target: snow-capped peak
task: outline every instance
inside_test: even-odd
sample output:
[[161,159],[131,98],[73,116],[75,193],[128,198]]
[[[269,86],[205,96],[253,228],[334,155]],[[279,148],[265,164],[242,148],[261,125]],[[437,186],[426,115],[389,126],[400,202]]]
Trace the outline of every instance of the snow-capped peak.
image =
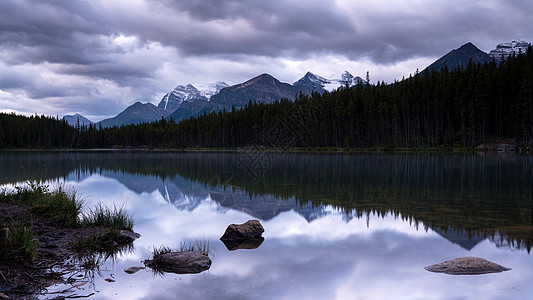
[[209,99],[212,96],[218,94],[220,90],[226,87],[230,87],[228,86],[230,85],[223,81],[219,81],[212,83],[208,83],[198,84],[197,86],[200,93],[202,95]]
[[496,49],[490,51],[489,56],[494,59],[501,60],[505,59],[514,54],[517,55],[520,53],[526,53],[529,43],[525,41],[518,40],[514,40],[510,42],[501,43],[497,45]]
[[350,87],[361,83],[366,84],[364,80],[359,77],[355,77],[347,71],[345,71],[339,75],[334,74],[326,78],[307,71],[306,75],[292,85],[299,86],[306,86],[311,87],[316,90],[322,89],[330,92],[339,88],[345,87],[346,85],[350,86]]
[[197,100],[205,101],[209,101],[210,97],[218,93],[221,89],[229,86],[228,84],[222,81],[218,81],[218,82],[202,84],[200,86],[200,90],[191,84],[183,85],[179,85],[174,88],[174,90],[166,94],[159,103],[158,107],[163,109],[167,111],[174,112],[178,108],[179,108],[184,101],[189,102],[193,102]]
[[324,87],[327,91],[332,91],[336,89],[344,87],[347,85],[351,87],[358,84],[366,84],[366,80],[365,82],[361,77],[357,76],[353,76],[350,72],[346,71],[339,75],[333,74],[329,77],[329,79],[330,83]]
[[326,84],[330,82],[329,80],[323,77],[310,72],[306,72],[308,73],[304,76],[306,77],[311,81],[318,84]]
[[158,107],[163,109],[167,111],[173,112],[175,110],[180,106],[182,102],[186,101],[191,102],[197,99],[207,100],[193,85],[187,84],[186,86],[182,85],[177,86],[170,92],[165,95],[159,103]]

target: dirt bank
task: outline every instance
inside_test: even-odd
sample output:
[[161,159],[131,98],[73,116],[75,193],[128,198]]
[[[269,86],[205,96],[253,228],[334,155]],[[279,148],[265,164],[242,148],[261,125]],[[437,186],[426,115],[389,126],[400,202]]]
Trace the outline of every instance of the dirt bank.
[[[74,251],[70,249],[69,243],[79,238],[83,238],[102,233],[105,229],[97,227],[66,228],[60,227],[49,221],[30,212],[27,208],[16,206],[6,203],[0,203],[0,224],[8,224],[14,221],[22,221],[25,225],[33,224],[33,232],[37,235],[38,243],[37,255],[32,263],[19,258],[8,258],[0,257],[0,299],[7,297],[14,299],[31,299],[51,285],[65,281],[64,276],[72,266],[72,259],[75,255]],[[69,267],[65,264],[69,262]]]

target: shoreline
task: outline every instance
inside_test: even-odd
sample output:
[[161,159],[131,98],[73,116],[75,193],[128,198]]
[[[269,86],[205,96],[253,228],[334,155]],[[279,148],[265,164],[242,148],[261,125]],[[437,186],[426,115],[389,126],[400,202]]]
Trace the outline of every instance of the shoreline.
[[45,290],[54,284],[78,282],[86,278],[72,279],[72,274],[80,272],[85,274],[98,269],[100,261],[131,249],[132,243],[139,235],[133,232],[133,220],[124,210],[117,208],[108,208],[101,205],[82,213],[82,201],[76,195],[74,191],[66,190],[60,186],[55,190],[49,190],[47,186],[30,183],[26,188],[15,188],[15,192],[0,191],[0,227],[1,231],[0,242],[0,298],[33,299],[38,295],[46,295]]
[[480,149],[479,146],[474,148],[451,147],[413,148],[396,148],[380,147],[358,148],[331,148],[327,147],[319,148],[277,148],[255,147],[221,148],[149,148],[145,147],[105,148],[77,149],[73,148],[65,149],[42,149],[38,148],[24,149],[0,149],[0,153],[41,152],[49,152],[66,153],[70,152],[87,153],[184,153],[243,153],[247,154],[257,152],[281,154],[384,154],[465,154],[488,153],[495,153],[529,155],[533,152],[527,147],[517,147],[517,149],[512,151],[507,150],[499,152],[496,146],[491,149],[484,148]]
[[12,298],[18,299],[30,298],[35,295],[41,294],[47,287],[66,281],[63,277],[68,270],[74,268],[80,268],[82,264],[81,259],[77,263],[75,258],[81,255],[75,252],[70,245],[73,240],[86,238],[103,233],[105,228],[95,227],[65,228],[56,225],[52,222],[31,212],[28,208],[0,201],[0,220],[3,224],[13,217],[26,224],[30,224],[38,242],[35,259],[31,262],[20,258],[0,259],[0,293]]

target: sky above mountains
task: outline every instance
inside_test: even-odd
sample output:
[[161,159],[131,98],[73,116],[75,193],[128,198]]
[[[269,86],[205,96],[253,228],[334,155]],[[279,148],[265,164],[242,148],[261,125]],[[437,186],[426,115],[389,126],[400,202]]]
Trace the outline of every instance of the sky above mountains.
[[327,77],[347,70],[362,78],[369,70],[371,82],[382,81],[391,82],[425,67],[451,50],[470,41],[487,53],[499,43],[519,39],[533,42],[533,19],[530,14],[533,10],[533,2],[529,0],[495,1],[420,0],[416,1],[384,0],[370,1],[348,0],[244,0],[158,0],[1,0],[0,5],[0,111],[14,111],[18,113],[57,115],[80,113],[96,121],[115,115],[136,101],[158,103],[164,95],[178,84],[214,82],[220,79],[234,85],[267,72],[282,81],[292,83],[309,71]]

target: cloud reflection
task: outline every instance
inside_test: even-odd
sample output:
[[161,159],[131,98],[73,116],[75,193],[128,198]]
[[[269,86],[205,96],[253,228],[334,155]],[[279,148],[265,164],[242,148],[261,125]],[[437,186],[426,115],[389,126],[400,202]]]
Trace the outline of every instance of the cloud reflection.
[[[263,223],[265,241],[258,249],[230,251],[218,240],[228,224],[245,222],[251,217],[242,211],[221,209],[219,204],[207,196],[192,210],[179,210],[165,199],[159,190],[137,193],[129,190],[115,179],[93,175],[80,182],[69,182],[75,189],[88,197],[89,204],[97,202],[122,204],[135,215],[135,230],[142,235],[134,244],[136,252],[122,256],[114,264],[106,263],[104,277],[96,280],[97,294],[90,299],[128,298],[133,299],[362,299],[497,299],[505,298],[526,299],[533,291],[529,283],[533,275],[533,261],[525,252],[509,254],[508,249],[500,249],[488,241],[484,241],[469,251],[449,242],[431,230],[427,231],[400,218],[389,215],[381,217],[374,214],[346,221],[344,212],[326,206],[324,216],[310,222],[294,210],[286,211]],[[136,265],[148,257],[153,246],[164,245],[178,248],[181,241],[209,240],[213,249],[213,265],[209,271],[195,275],[182,275],[168,274],[160,278],[145,270],[129,276],[123,272],[125,268]],[[448,259],[463,256],[480,256],[513,268],[513,271],[502,274],[461,277],[429,273],[422,267]],[[111,284],[103,280],[112,274],[117,282]]]

